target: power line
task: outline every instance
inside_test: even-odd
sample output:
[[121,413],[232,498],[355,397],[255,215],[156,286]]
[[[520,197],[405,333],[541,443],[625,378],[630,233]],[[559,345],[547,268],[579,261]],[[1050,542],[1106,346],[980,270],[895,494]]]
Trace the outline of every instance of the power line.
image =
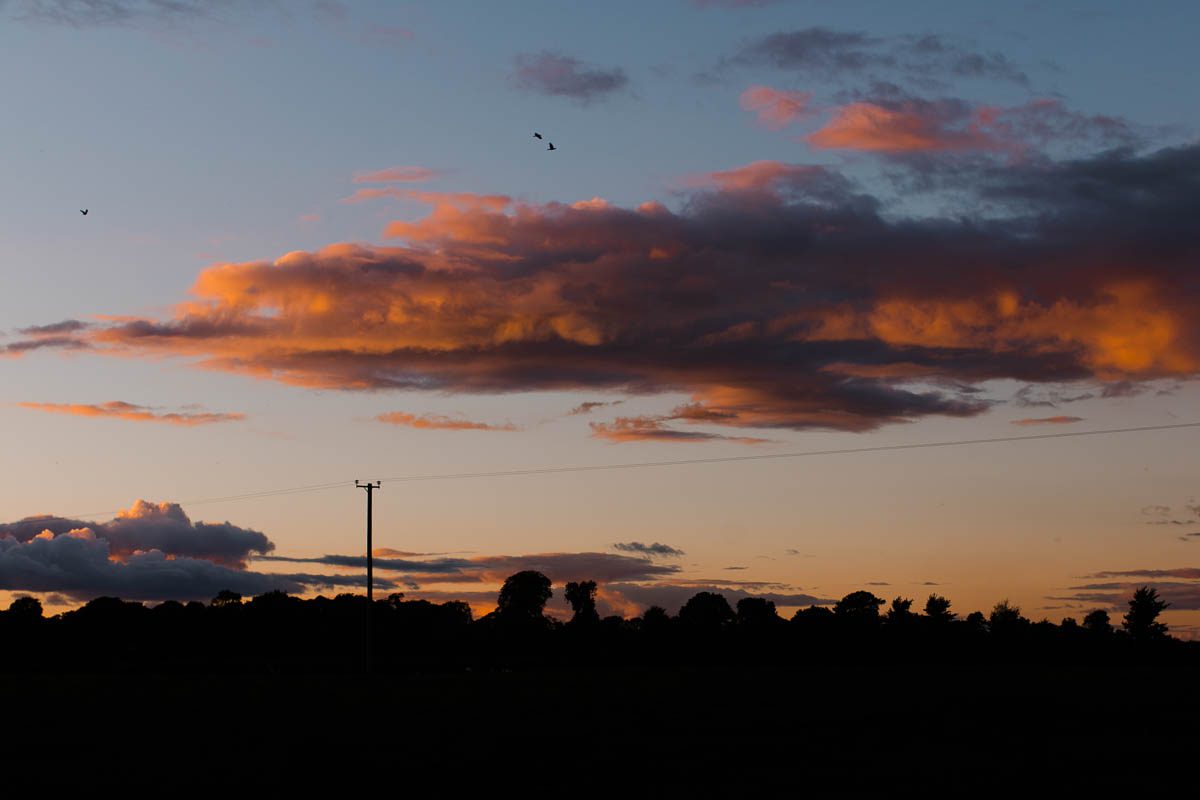
[[[774,460],[966,446],[1174,430],[1200,427],[1198,422],[1079,431],[1066,431],[1040,434],[925,442],[734,456],[586,465],[568,465],[521,469],[433,474],[411,474],[386,477],[381,480],[405,483],[414,482],[516,477],[565,473],[578,473],[648,468]],[[232,495],[178,501],[180,505],[191,506],[238,501],[348,487],[354,485],[350,480],[258,491]],[[116,510],[94,512],[67,517],[51,516],[44,519],[80,519],[120,513]]]
[[494,477],[510,477],[559,473],[584,472],[640,468],[739,462],[907,450],[1076,437],[1200,427],[1200,421],[1177,424],[1030,435],[887,445],[751,455],[594,465],[567,466],[484,472],[397,476],[383,479],[398,482],[409,482]]

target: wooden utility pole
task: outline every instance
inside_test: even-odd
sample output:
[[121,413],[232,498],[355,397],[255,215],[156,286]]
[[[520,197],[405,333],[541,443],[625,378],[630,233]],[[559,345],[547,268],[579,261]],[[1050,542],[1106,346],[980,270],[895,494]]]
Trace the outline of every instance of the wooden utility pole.
[[372,535],[373,513],[372,503],[373,499],[373,491],[381,487],[381,481],[368,481],[364,483],[356,480],[355,487],[365,489],[367,498],[366,515],[366,553],[367,575],[367,605],[365,625],[365,671],[369,674],[372,670],[372,639],[373,617],[373,552]]

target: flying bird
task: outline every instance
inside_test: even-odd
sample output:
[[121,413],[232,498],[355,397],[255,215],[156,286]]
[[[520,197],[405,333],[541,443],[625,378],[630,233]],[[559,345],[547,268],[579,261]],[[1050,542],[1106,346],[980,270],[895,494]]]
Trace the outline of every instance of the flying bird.
[[541,134],[537,132],[533,133],[534,138],[539,139],[539,140],[543,138]]
[[81,209],[80,211],[82,215],[86,216],[88,213],[88,209]]
[[550,142],[547,149],[550,151],[553,151],[557,149],[552,142]]

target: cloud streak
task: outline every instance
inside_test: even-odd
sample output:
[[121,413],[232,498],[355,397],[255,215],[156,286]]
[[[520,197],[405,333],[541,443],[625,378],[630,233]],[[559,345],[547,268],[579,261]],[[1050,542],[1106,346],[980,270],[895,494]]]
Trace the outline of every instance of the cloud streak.
[[[596,580],[601,582],[653,580],[676,574],[681,570],[678,566],[656,563],[647,558],[609,553],[582,552],[578,553],[563,553],[559,552],[521,555],[494,555],[465,558],[396,559],[374,558],[374,569],[396,573],[411,584],[436,583],[499,583],[516,572],[534,570],[541,572],[557,583],[576,580]],[[297,558],[282,556],[266,556],[256,559],[262,561],[321,564],[327,566],[358,569],[365,568],[365,556],[326,555],[314,558]]]
[[761,444],[770,440],[752,437],[738,437],[708,432],[681,430],[669,427],[664,422],[678,417],[669,416],[663,417],[640,416],[636,417],[618,417],[610,423],[596,422],[589,423],[593,438],[602,439],[617,443],[659,441],[670,442],[698,442],[723,440],[744,444]]
[[354,184],[373,183],[411,183],[426,182],[442,176],[444,172],[420,166],[396,166],[374,171],[355,173],[353,180]]
[[624,401],[618,400],[616,401],[586,401],[576,406],[567,412],[567,416],[577,416],[590,414],[594,409],[621,404]]
[[686,555],[684,551],[666,544],[655,542],[648,544],[636,541],[629,542],[618,542],[611,545],[615,549],[623,552],[636,553],[650,558],[659,557],[680,557]]
[[16,405],[22,408],[50,413],[75,416],[118,419],[128,421],[161,423],[188,427],[245,420],[245,415],[240,413],[215,413],[195,411],[163,412],[156,411],[151,408],[120,401],[112,401],[100,404],[72,404],[21,402]]
[[499,425],[477,422],[434,414],[415,415],[403,412],[391,412],[376,416],[377,420],[387,424],[429,430],[515,431],[519,430],[515,425],[509,424]]

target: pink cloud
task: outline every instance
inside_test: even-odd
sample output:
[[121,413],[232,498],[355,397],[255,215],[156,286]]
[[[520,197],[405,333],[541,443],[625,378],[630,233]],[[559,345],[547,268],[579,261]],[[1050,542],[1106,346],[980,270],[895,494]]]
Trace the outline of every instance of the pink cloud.
[[812,99],[812,92],[790,92],[759,85],[748,87],[740,96],[739,103],[744,110],[753,112],[757,115],[759,123],[770,130],[780,130],[793,122],[811,115],[812,111],[809,107]]
[[355,173],[353,180],[355,184],[370,183],[406,183],[425,182],[442,176],[445,172],[421,166],[408,165],[391,167],[375,171]]

